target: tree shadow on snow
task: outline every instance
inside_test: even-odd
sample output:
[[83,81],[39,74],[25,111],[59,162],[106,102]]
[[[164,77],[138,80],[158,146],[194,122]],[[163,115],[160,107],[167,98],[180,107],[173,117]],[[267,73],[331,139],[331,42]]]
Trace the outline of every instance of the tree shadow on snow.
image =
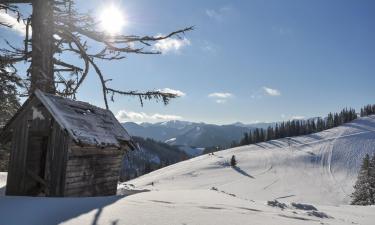
[[267,148],[260,143],[255,143],[257,144],[253,144],[264,149],[265,149]]
[[[104,208],[126,197],[126,196],[89,197],[83,198],[44,198],[34,197],[9,196],[0,198],[0,210],[3,214],[1,220],[7,223],[4,224],[27,224],[31,225],[36,224],[59,224],[75,218],[97,209],[92,219],[91,225],[97,225]],[[110,224],[115,225],[119,222],[115,219]]]
[[272,140],[270,141],[267,142],[267,143],[275,146],[279,148],[285,147],[282,145],[283,144],[276,142],[278,141]]
[[254,179],[256,178],[252,176],[245,171],[240,168],[241,167],[235,166],[230,167],[233,168],[236,172],[240,173],[240,174],[250,178]]

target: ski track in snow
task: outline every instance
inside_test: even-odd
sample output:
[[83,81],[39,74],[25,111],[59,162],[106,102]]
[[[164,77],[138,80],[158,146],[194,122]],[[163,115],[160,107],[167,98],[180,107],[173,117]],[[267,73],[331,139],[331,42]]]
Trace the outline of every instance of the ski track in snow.
[[[255,145],[245,146],[215,153],[214,157],[206,155],[154,172],[129,182],[141,188],[149,188],[144,181],[159,181],[158,188],[170,190],[181,189],[201,189],[215,187],[219,187],[244,197],[263,199],[267,196],[285,196],[297,189],[298,191],[293,199],[309,201],[326,204],[347,204],[361,160],[365,153],[370,153],[375,151],[370,145],[375,145],[375,116],[367,118],[361,118],[349,124],[311,135],[275,140]],[[223,165],[230,160],[231,155],[236,155],[240,171],[231,169]],[[198,177],[186,177],[181,180],[180,171],[185,171],[184,174],[193,169],[202,171]],[[346,142],[358,142],[356,147],[352,144],[346,146]],[[238,177],[247,174],[255,179],[246,180],[246,176]],[[222,165],[218,167],[212,165]],[[169,179],[173,177],[173,182]],[[232,173],[238,172],[238,175]]]
[[[375,207],[348,206],[349,198],[363,156],[367,153],[375,153],[375,115],[367,118],[361,118],[343,126],[310,135],[283,139],[236,148],[194,158],[159,170],[119,185],[119,196],[88,198],[60,198],[0,197],[0,224],[8,225],[19,224],[37,225],[42,224],[55,224],[84,225],[92,224],[133,225],[144,224],[157,225],[174,224],[197,225],[233,225],[256,224],[265,225],[276,224],[280,225],[319,224],[345,225],[354,224],[371,225],[375,219]],[[316,210],[305,210],[293,207],[292,202],[313,204]],[[0,195],[5,191],[6,173],[0,173]],[[229,167],[229,161],[234,154],[238,162],[237,167]],[[276,206],[270,206],[266,201],[273,201]]]

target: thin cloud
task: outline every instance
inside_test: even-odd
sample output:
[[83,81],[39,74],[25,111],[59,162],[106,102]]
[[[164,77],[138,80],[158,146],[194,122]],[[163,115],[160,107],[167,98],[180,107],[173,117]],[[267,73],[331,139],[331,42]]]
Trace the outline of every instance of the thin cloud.
[[201,50],[206,53],[212,54],[216,54],[217,53],[219,48],[217,47],[219,46],[215,45],[212,43],[208,41],[203,41],[203,43],[201,45]]
[[180,97],[186,96],[186,93],[183,92],[179,90],[175,90],[170,88],[164,88],[162,89],[158,89],[157,91],[164,93],[169,93],[174,94]]
[[227,102],[230,97],[231,99],[234,95],[231,93],[223,92],[225,93],[219,92],[214,92],[216,93],[212,93],[208,95],[208,97],[213,98],[214,98],[216,103],[221,104],[223,104]]
[[9,30],[10,29],[15,31],[19,34],[23,36],[26,34],[26,26],[21,19],[18,23],[17,18],[16,18],[8,14],[3,11],[0,11],[0,22],[6,24],[10,26]]
[[226,15],[232,11],[232,8],[228,6],[225,6],[218,9],[206,9],[205,14],[211,19],[218,21],[223,21]]
[[121,122],[154,122],[163,121],[176,120],[180,120],[183,118],[182,117],[177,115],[161,114],[157,113],[153,114],[148,114],[144,112],[137,112],[131,111],[121,110],[116,114],[116,118]]
[[212,93],[208,95],[208,97],[215,98],[228,98],[233,97],[233,94],[232,93],[228,93],[214,92],[216,93]]
[[281,92],[279,90],[267,87],[263,87],[263,91],[266,92],[264,93],[270,96],[280,96],[281,94]]
[[163,54],[174,53],[179,53],[181,49],[192,44],[191,43],[187,38],[167,38],[169,39],[160,40],[155,43],[153,47],[153,50],[162,52]]

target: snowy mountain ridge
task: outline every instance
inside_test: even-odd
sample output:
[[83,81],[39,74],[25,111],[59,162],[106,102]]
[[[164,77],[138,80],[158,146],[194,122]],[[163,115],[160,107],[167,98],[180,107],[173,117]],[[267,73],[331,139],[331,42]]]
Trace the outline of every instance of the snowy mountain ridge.
[[122,125],[126,128],[130,135],[146,138],[150,138],[159,141],[164,142],[170,145],[177,146],[180,150],[185,152],[191,156],[196,156],[201,154],[203,149],[209,147],[219,146],[223,148],[229,147],[234,141],[237,142],[241,140],[245,132],[247,132],[258,127],[265,127],[267,124],[261,124],[247,125],[238,123],[229,125],[218,125],[202,123],[197,123],[185,121],[173,120],[171,121],[152,123],[144,123],[138,124],[130,122],[124,123]]

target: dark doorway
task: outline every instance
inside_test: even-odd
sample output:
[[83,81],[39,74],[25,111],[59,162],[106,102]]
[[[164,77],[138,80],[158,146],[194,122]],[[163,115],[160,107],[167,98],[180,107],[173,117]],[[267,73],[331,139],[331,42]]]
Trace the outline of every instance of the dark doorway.
[[31,133],[29,137],[28,144],[28,148],[26,162],[25,190],[27,195],[36,196],[41,196],[45,195],[46,190],[45,173],[46,161],[46,157],[48,142],[48,136],[38,136]]

